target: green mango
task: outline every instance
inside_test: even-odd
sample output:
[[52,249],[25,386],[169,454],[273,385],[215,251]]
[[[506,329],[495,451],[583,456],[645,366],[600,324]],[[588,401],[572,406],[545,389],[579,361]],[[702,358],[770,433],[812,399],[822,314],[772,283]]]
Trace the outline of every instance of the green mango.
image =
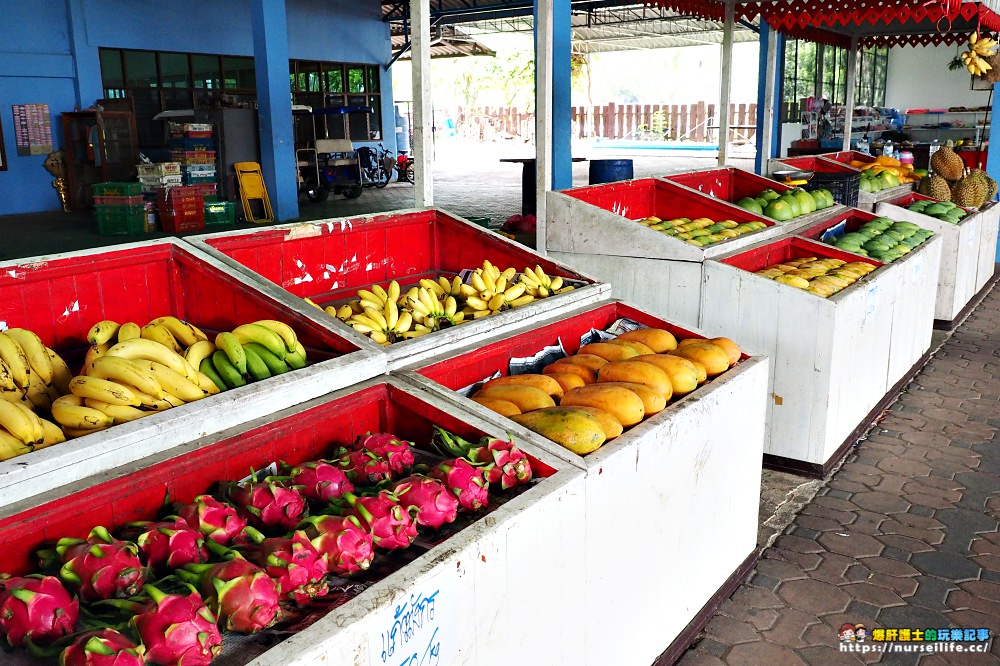
[[798,200],[793,195],[785,194],[778,198],[776,201],[780,201],[785,203],[792,209],[792,217],[797,217],[801,215],[802,211]]
[[786,221],[791,219],[796,216],[791,207],[787,202],[778,199],[770,202],[763,212],[764,215],[778,221]]
[[772,189],[766,189],[759,194],[758,197],[766,199],[767,201],[771,201],[779,198],[781,195]]
[[745,197],[736,202],[736,205],[757,215],[763,215],[763,209],[757,200],[750,197]]

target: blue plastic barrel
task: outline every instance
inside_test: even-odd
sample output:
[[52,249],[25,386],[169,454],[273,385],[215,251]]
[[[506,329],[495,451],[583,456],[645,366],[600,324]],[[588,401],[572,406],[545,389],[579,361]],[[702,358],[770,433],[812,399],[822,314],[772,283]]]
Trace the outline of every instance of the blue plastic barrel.
[[629,159],[596,159],[589,162],[589,183],[593,185],[631,179],[633,178],[633,160]]

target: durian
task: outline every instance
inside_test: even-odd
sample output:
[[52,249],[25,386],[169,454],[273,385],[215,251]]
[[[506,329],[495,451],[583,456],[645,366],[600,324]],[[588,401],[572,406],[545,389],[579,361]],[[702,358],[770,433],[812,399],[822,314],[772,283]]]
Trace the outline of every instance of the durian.
[[951,183],[960,180],[964,174],[965,164],[961,158],[957,155],[953,149],[947,146],[942,146],[933,154],[930,161],[930,165],[933,172]]
[[987,198],[987,185],[983,179],[977,175],[969,175],[957,182],[952,188],[952,201],[960,206],[972,208],[978,208],[982,206]]
[[941,201],[951,201],[951,191],[946,180],[940,176],[936,175],[931,175],[921,179],[918,189],[919,193]]

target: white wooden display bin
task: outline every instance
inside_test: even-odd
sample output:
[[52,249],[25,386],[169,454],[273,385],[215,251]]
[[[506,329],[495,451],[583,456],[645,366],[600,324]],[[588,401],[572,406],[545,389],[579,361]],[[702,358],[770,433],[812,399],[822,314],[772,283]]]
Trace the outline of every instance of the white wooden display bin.
[[[608,298],[611,288],[493,232],[439,209],[416,209],[347,218],[341,218],[203,235],[185,240],[256,281],[279,285],[286,293],[285,303],[290,309],[368,348],[375,347],[387,356],[388,369],[420,359],[430,359],[465,341],[481,340],[500,331]],[[423,278],[452,277],[463,270],[482,266],[487,259],[501,270],[513,265],[518,271],[541,264],[547,274],[576,281],[576,289],[448,329],[382,347],[344,323],[303,301],[306,296],[320,306],[340,305],[355,297],[357,290],[398,279],[403,292]]]
[[[869,192],[859,191],[859,195],[857,208],[867,212],[874,212],[876,206],[879,202],[897,198],[915,190],[916,183],[905,183],[892,188],[884,189],[877,192]],[[817,155],[821,159],[834,161],[849,166],[851,161],[857,161],[872,163],[876,161],[876,157],[855,151],[843,151]]]
[[[894,302],[907,270],[901,265],[884,265],[813,241],[796,237],[765,244],[706,262],[702,329],[709,335],[724,335],[769,358],[771,366],[764,445],[765,465],[816,476],[824,475],[846,452],[856,438],[855,432],[886,396]],[[753,273],[767,266],[800,257],[838,258],[848,262],[862,260],[881,268],[826,299]]]
[[1000,230],[1000,203],[992,201],[984,205],[980,210],[981,237],[980,242],[976,281],[977,293],[982,291],[992,282],[996,272],[996,259],[998,230]]
[[[888,297],[893,304],[893,311],[887,374],[887,386],[895,388],[902,381],[908,381],[924,362],[930,349],[934,317],[934,299],[928,296],[936,292],[940,269],[942,239],[935,235],[892,264],[893,269],[900,268],[903,272],[903,279],[898,281],[899,291],[893,296]],[[843,224],[843,230],[837,237],[855,231],[867,222],[878,217],[874,214],[853,209],[820,224],[801,230],[797,235],[819,241],[824,233]]]
[[[547,193],[546,249],[551,256],[611,284],[613,295],[684,326],[696,327],[700,316],[703,260],[758,242],[786,234],[798,227],[791,222],[779,224],[728,203],[662,179],[638,179]],[[767,224],[765,228],[705,247],[699,247],[644,226],[635,221],[653,215],[665,219],[681,217],[745,222],[758,220]]]
[[[419,386],[459,399],[465,409],[495,423],[504,430],[586,470],[585,551],[586,568],[580,586],[586,589],[586,605],[566,613],[568,622],[584,624],[586,664],[650,664],[668,648],[675,659],[685,650],[718,606],[738,586],[755,562],[767,367],[765,358],[744,356],[737,365],[590,454],[582,457],[454,392],[499,372],[506,375],[511,357],[531,357],[547,346],[562,344],[568,354],[578,350],[581,337],[595,329],[604,330],[623,316],[650,327],[667,328],[680,338],[703,336],[697,331],[680,327],[619,301],[586,308],[555,321],[514,333],[481,346],[469,346],[429,365],[404,374]],[[634,545],[624,534],[643,535]]]
[[[733,167],[716,168],[663,176],[667,180],[714,197],[734,204],[745,196],[755,198],[764,190],[771,189],[780,194],[795,189],[778,181]],[[833,206],[784,221],[772,220],[778,225],[791,231],[833,217],[847,208],[836,202]],[[765,216],[761,219],[772,221],[770,217]]]
[[37,333],[45,344],[62,355],[74,373],[80,371],[88,345],[87,333],[94,324],[105,319],[143,325],[155,318],[170,314],[199,326],[209,335],[260,319],[278,319],[292,326],[307,349],[310,366],[228,391],[21,456],[0,462],[0,507],[220,430],[386,372],[385,358],[375,349],[364,350],[362,346],[287,309],[277,288],[257,284],[217,260],[174,238],[68,253],[0,263],[0,328],[24,327]]
[[[369,571],[355,576],[355,582],[371,586],[344,593],[335,580],[324,616],[292,636],[279,632],[272,637],[279,643],[227,635],[219,662],[229,664],[276,665],[433,663],[495,665],[509,664],[511,652],[545,664],[577,664],[583,661],[583,624],[578,614],[583,602],[583,473],[526,440],[519,443],[531,460],[535,480],[518,491],[491,491],[493,506],[473,520],[460,517],[462,529],[425,534],[409,548],[389,554],[380,550]],[[112,529],[128,521],[156,518],[167,491],[174,501],[189,502],[217,481],[237,479],[280,459],[292,464],[320,458],[367,432],[391,432],[422,447],[430,438],[433,423],[467,438],[506,437],[505,430],[463,411],[452,402],[385,376],[306,403],[87,479],[0,513],[0,570],[20,575],[35,567],[34,551],[45,542],[64,536],[83,537],[96,524]],[[37,665],[22,652],[5,658]]]
[[[932,198],[915,193],[910,193],[896,199],[880,202],[876,208],[876,214],[896,220],[906,220],[937,233],[943,240],[940,273],[936,294],[935,315],[935,327],[950,328],[963,316],[963,311],[979,290],[977,286],[981,250],[984,244],[980,212],[971,210],[957,225],[905,208],[918,200],[937,201]],[[995,235],[991,246],[996,247]]]

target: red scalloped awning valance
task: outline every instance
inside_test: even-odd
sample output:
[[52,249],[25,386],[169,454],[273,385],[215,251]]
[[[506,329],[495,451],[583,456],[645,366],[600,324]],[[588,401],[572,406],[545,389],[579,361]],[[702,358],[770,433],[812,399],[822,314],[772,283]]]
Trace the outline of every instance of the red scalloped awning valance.
[[[850,47],[850,39],[847,28],[861,27],[859,43],[865,47],[885,46],[957,44],[968,38],[968,27],[956,32],[951,27],[956,21],[977,26],[982,30],[1000,32],[1000,16],[979,2],[957,2],[953,0],[907,1],[895,0],[779,0],[775,2],[741,2],[736,5],[736,19],[750,20],[759,16],[777,30],[788,36],[838,46]],[[681,14],[719,21],[724,20],[724,4],[715,0],[648,0],[648,4],[670,9]]]

